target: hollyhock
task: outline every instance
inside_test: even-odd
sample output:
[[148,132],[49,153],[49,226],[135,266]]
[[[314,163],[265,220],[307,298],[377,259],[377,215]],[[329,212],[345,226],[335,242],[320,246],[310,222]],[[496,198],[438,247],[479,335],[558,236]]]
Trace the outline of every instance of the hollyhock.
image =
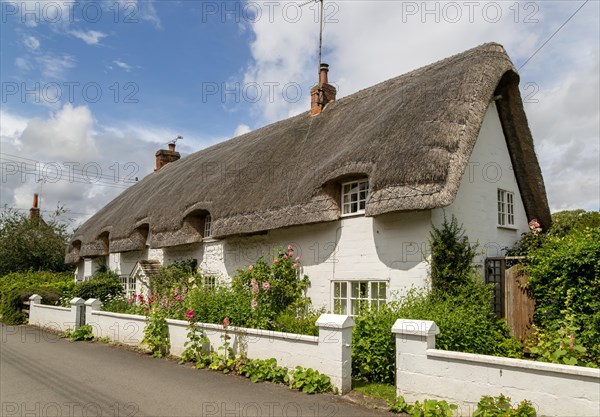
[[194,310],[187,310],[187,314],[186,315],[188,320],[190,321],[194,319],[195,318],[195,314]]
[[226,328],[230,326],[230,319],[227,317],[225,317],[223,321],[223,327]]
[[269,282],[266,281],[262,283],[262,287],[265,292],[268,292],[270,290],[270,286]]
[[254,311],[258,306],[258,302],[256,300],[252,300],[251,305],[251,307]]

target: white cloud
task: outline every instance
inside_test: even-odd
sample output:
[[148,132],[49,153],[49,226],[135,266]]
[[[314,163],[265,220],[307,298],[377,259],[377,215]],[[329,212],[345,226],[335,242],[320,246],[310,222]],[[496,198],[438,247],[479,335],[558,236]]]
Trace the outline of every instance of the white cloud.
[[233,136],[235,137],[240,136],[247,133],[251,132],[252,130],[248,125],[244,124],[239,124],[241,125],[238,125],[234,132]]
[[17,57],[15,60],[15,66],[21,70],[26,71],[28,71],[32,69],[30,61],[27,58],[23,57]]
[[107,36],[105,33],[93,30],[86,31],[76,30],[68,32],[72,35],[77,38],[82,40],[89,45],[95,45],[99,43],[101,39]]
[[[329,80],[338,86],[338,98],[486,42],[494,41],[503,44],[517,67],[525,62],[579,6],[569,2],[520,3],[503,2],[471,3],[417,2],[369,1],[365,2],[329,2],[324,37],[324,61],[331,65]],[[528,106],[527,110],[552,209],[582,207],[598,209],[598,77],[598,3],[590,2],[535,55],[520,72],[523,87],[528,81],[536,84],[541,104]],[[315,19],[312,6],[303,7],[302,20],[294,22],[295,7],[289,7],[287,17],[283,7],[275,7],[272,20],[265,5],[261,20],[246,23],[254,36],[250,46],[253,60],[244,73],[244,83],[296,83],[302,85],[303,97],[296,103],[284,99],[280,91],[274,101],[263,100],[253,106],[257,124],[265,124],[309,110],[308,90],[317,82],[317,59],[319,26]],[[459,6],[460,19],[451,8]],[[566,153],[574,159],[560,157]]]
[[37,62],[41,65],[41,71],[43,76],[47,78],[62,79],[64,78],[67,71],[75,66],[75,60],[72,56],[68,55],[55,56],[53,55],[47,54],[35,58]]
[[114,60],[113,63],[120,68],[126,71],[127,72],[131,72],[133,68],[132,66],[123,61],[119,60]]
[[40,42],[36,37],[32,36],[26,36],[23,40],[23,42],[27,48],[28,48],[33,51],[37,50],[40,46]]

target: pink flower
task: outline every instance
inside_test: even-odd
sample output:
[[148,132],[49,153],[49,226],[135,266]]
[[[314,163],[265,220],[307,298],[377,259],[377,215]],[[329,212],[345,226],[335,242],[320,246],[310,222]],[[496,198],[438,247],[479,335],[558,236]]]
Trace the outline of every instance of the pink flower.
[[254,265],[253,267],[253,265],[249,265],[248,268],[249,270],[253,270]]
[[278,259],[276,257],[273,262],[274,264],[278,263]]
[[195,314],[194,310],[187,310],[187,314],[186,315],[188,320],[190,321],[194,319],[195,318]]
[[296,263],[297,262],[301,259],[300,258],[298,255],[295,259]]
[[293,251],[293,246],[291,245],[289,245],[287,249],[291,251],[292,249]]
[[225,317],[223,321],[223,326],[224,328],[228,328],[230,325],[230,319],[227,317]]
[[298,264],[295,263],[291,266],[295,269],[299,268],[298,267]]
[[270,286],[269,282],[266,281],[262,283],[262,287],[265,292],[268,292],[270,290]]
[[251,291],[253,295],[257,296],[259,292],[259,288],[258,283],[254,277],[251,282],[252,287]]
[[283,259],[287,259],[289,257],[287,255],[283,255]]
[[254,311],[258,306],[258,302],[256,300],[252,300],[251,305],[251,307]]
[[176,286],[176,289],[175,287],[173,293],[176,297],[178,294],[179,290]]

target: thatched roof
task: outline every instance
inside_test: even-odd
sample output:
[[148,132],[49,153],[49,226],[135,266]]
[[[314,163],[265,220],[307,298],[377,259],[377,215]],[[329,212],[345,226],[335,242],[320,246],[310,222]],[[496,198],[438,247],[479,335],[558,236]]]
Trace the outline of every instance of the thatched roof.
[[389,212],[428,209],[447,206],[453,202],[490,102],[497,95],[503,95],[497,104],[513,165],[528,217],[538,219],[543,226],[551,222],[544,185],[518,88],[519,76],[502,46],[497,44],[486,44],[368,88],[329,104],[319,116],[311,117],[307,112],[197,152],[170,164],[126,190],[79,228],[69,247],[66,262],[75,262],[82,256],[95,256],[115,252],[138,250],[145,247],[148,227],[151,231],[151,247],[166,247],[202,241],[197,213],[211,213],[213,237],[252,233],[295,225],[337,220],[341,217],[334,184],[352,176],[368,176],[372,193],[366,207],[366,216],[374,216]]

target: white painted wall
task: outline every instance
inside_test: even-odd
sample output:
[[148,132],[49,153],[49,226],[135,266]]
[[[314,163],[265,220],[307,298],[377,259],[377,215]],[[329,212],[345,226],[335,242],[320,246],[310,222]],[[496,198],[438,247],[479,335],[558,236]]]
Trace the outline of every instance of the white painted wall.
[[600,369],[546,363],[515,359],[440,350],[435,349],[435,335],[440,333],[435,323],[431,321],[409,320],[398,320],[394,325],[392,331],[396,337],[396,379],[397,395],[403,395],[408,402],[421,401],[427,398],[443,399],[459,405],[460,409],[459,415],[468,416],[473,413],[481,396],[486,395],[496,396],[503,394],[511,398],[514,403],[527,399],[532,402],[540,416],[552,416],[597,417],[600,409]]
[[[438,227],[442,224],[444,213],[449,221],[454,213],[459,222],[463,224],[471,242],[479,242],[479,250],[483,254],[476,260],[479,264],[487,257],[504,256],[503,248],[510,247],[520,238],[521,234],[528,231],[528,221],[524,207],[517,184],[505,139],[495,103],[491,103],[487,110],[479,136],[469,161],[468,167],[464,175],[455,202],[443,209],[434,209],[432,215],[432,221]],[[498,227],[497,222],[497,192],[498,188],[515,193],[515,227]]]

